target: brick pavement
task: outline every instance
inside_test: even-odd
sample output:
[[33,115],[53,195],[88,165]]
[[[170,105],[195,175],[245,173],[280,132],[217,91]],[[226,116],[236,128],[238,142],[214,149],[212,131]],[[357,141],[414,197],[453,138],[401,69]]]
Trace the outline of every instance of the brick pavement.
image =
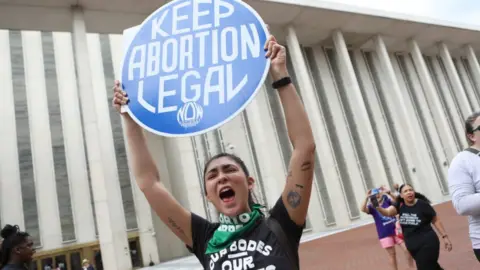
[[[361,227],[315,240],[303,243],[300,247],[301,270],[346,270],[353,269],[357,270],[370,269],[388,269],[388,258],[386,252],[380,247],[374,225],[373,224]],[[440,263],[447,270],[467,270],[480,269],[480,265],[476,260],[472,250],[470,241],[468,237],[468,225],[467,218],[458,216],[454,210],[450,201],[435,207],[453,244],[453,250],[450,252],[445,252],[442,245],[442,251],[440,257]],[[407,269],[407,264],[401,249],[397,247],[397,257],[399,261],[400,269]]]
[[[314,240],[303,242],[300,246],[300,252],[301,270],[364,270],[362,269],[388,270],[388,258],[386,252],[380,247],[375,228],[373,223],[365,226],[359,227],[319,238]],[[453,249],[451,253],[442,251],[440,257],[440,262],[445,270],[469,270],[480,269],[480,264],[476,260],[472,250],[470,241],[468,237],[468,227],[467,218],[458,216],[454,210],[450,202],[435,206],[435,207],[453,244]],[[186,269],[193,270],[202,269],[195,257],[190,256],[176,261],[167,262],[148,269],[181,270]],[[407,269],[407,264],[402,250],[397,247],[397,257],[399,262],[400,269]]]

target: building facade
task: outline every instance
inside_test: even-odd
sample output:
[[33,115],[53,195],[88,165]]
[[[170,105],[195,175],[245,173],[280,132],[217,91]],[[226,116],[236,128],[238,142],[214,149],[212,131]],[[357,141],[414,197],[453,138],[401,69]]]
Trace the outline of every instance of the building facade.
[[[144,7],[140,15],[125,15],[129,20],[114,24],[110,15],[100,27],[101,16],[88,8],[89,1],[82,7],[61,6],[58,10],[46,4],[40,10],[8,2],[0,5],[0,100],[0,225],[17,224],[31,234],[37,247],[35,268],[62,263],[69,269],[77,269],[85,257],[95,262],[101,252],[104,269],[130,269],[185,256],[190,254],[152,211],[137,186],[130,170],[121,119],[111,106],[113,80],[120,77],[119,67],[122,57],[122,37],[119,30],[137,24],[157,7]],[[273,32],[288,49],[288,67],[311,121],[317,145],[314,182],[305,235],[345,227],[368,219],[359,209],[368,189],[382,185],[391,186],[395,183],[409,183],[437,203],[448,200],[449,194],[446,176],[449,162],[466,145],[462,120],[480,106],[480,66],[476,54],[480,46],[480,29],[400,16],[311,1],[296,6],[288,1],[248,1],[270,25]],[[203,187],[203,167],[208,158],[220,152],[233,152],[244,160],[256,180],[255,194],[258,201],[268,207],[273,206],[283,188],[289,160],[292,152],[279,99],[269,80],[244,112],[217,130],[190,138],[166,138],[147,133],[148,143],[164,184],[184,207],[215,222],[219,215],[205,197]],[[16,10],[18,17],[37,14],[38,24],[15,21],[10,14]],[[70,16],[60,17],[63,10]]]

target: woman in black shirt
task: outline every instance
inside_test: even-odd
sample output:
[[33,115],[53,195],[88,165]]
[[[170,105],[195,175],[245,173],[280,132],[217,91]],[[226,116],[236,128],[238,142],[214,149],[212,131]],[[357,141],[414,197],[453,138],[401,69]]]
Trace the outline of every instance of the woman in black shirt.
[[28,233],[20,231],[18,226],[13,226],[7,224],[2,230],[0,234],[3,239],[1,246],[1,270],[22,270],[29,269],[27,266],[32,260],[35,250],[33,247],[33,242],[31,238]]
[[[312,130],[306,113],[294,86],[291,82],[286,65],[286,50],[271,35],[265,45],[266,57],[270,58],[270,75],[278,92],[284,111],[289,136],[293,149],[286,183],[282,194],[266,220],[260,206],[254,203],[251,196],[254,181],[244,163],[240,158],[230,154],[217,155],[207,162],[204,172],[204,184],[207,197],[220,214],[220,223],[212,223],[182,207],[161,183],[158,171],[147,147],[142,128],[126,113],[121,114],[123,119],[132,163],[132,168],[138,185],[145,195],[151,206],[160,218],[187,246],[197,257],[206,270],[228,269],[289,270],[299,268],[298,255],[298,248],[306,218],[312,186],[315,146]],[[120,83],[115,81],[113,105],[120,113],[120,107],[128,103],[128,97],[120,87]]]
[[439,270],[443,269],[438,262],[440,247],[440,242],[438,236],[432,228],[431,224],[433,224],[444,240],[446,250],[451,251],[452,245],[444,228],[434,209],[427,198],[420,193],[416,193],[412,187],[407,184],[402,184],[399,189],[400,194],[396,205],[387,208],[377,207],[379,212],[386,216],[394,216],[399,214],[399,220],[404,236],[406,246],[416,263],[418,270]]

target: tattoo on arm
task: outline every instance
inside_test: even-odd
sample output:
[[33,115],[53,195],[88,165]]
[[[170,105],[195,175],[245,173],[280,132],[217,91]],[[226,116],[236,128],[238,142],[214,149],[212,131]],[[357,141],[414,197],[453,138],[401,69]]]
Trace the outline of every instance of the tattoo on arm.
[[307,171],[312,169],[312,163],[309,161],[304,162],[301,166],[301,170],[303,171]]
[[287,200],[289,204],[292,208],[295,208],[299,206],[301,201],[301,197],[299,193],[293,190],[289,192],[287,196]]
[[171,227],[175,229],[183,235],[185,235],[185,233],[181,227],[177,225],[175,221],[170,217],[168,217],[168,221]]
[[296,183],[296,187],[303,189],[305,187],[303,185],[297,184]]

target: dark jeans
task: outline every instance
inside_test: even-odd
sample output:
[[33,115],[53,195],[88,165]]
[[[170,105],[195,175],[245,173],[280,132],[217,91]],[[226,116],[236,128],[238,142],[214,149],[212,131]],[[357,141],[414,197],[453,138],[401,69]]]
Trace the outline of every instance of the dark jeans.
[[480,249],[474,249],[474,253],[478,261],[480,261]]

